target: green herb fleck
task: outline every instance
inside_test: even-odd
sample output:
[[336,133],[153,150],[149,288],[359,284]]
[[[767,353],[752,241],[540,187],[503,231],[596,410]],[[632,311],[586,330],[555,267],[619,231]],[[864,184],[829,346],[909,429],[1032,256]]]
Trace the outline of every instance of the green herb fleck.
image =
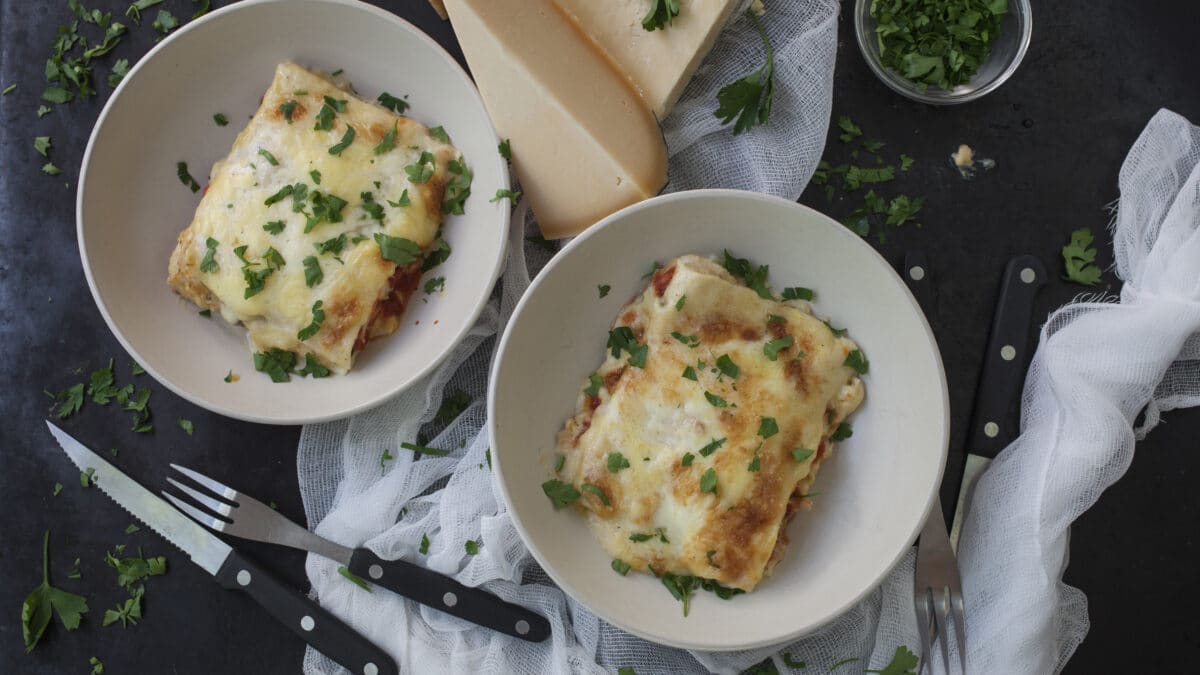
[[180,181],[194,193],[198,192],[200,190],[200,186],[196,180],[190,175],[188,168],[187,163],[181,161],[177,163],[177,175]]
[[1094,238],[1089,228],[1076,229],[1072,234],[1070,242],[1062,248],[1065,270],[1064,279],[1079,284],[1091,286],[1097,284],[1101,277],[1101,269],[1094,264],[1097,253],[1096,248],[1090,248]]
[[617,473],[623,469],[630,468],[630,462],[619,452],[608,453],[607,462],[607,468],[612,473]]
[[772,45],[758,18],[753,12],[748,12],[750,17],[764,44],[766,55],[766,62],[761,68],[723,87],[717,94],[718,107],[714,114],[724,125],[735,120],[733,134],[737,135],[750,129],[757,124],[766,124],[769,118],[772,102],[774,65]]
[[371,588],[369,584],[365,580],[351,572],[346,566],[338,566],[338,572],[339,574],[364,590],[370,592]]
[[578,500],[581,494],[574,486],[556,479],[552,479],[541,484],[543,491],[552,502],[555,509],[560,509],[573,503]]

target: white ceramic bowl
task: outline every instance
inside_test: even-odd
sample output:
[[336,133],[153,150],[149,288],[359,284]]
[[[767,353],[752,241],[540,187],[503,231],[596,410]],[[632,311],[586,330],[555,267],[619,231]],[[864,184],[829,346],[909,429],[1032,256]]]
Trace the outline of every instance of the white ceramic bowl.
[[[707,190],[672,194],[633,205],[601,221],[567,245],[538,276],[516,308],[500,344],[489,391],[489,428],[496,477],[520,535],[544,569],[564,590],[608,622],[647,639],[667,645],[698,650],[737,650],[786,642],[815,629],[846,610],[875,588],[914,542],[940,483],[948,442],[948,399],[942,363],[928,324],[899,276],[866,242],[830,218],[801,205],[765,195],[737,191]],[[813,511],[801,512],[790,527],[790,547],[773,574],[753,592],[725,601],[698,591],[688,618],[658,580],[647,574],[617,575],[580,515],[569,508],[556,512],[539,485],[551,476],[555,435],[573,411],[581,383],[602,361],[607,332],[620,307],[646,284],[642,276],[652,263],[687,253],[718,254],[724,249],[769,266],[773,288],[802,285],[816,289],[815,310],[847,329],[871,360],[864,405],[851,417],[854,433],[822,467]],[[598,284],[613,286],[607,297],[598,300]]]
[[[101,113],[84,156],[76,211],[80,251],[89,286],[106,322],[129,353],[166,387],[200,406],[228,416],[262,423],[297,424],[339,418],[366,409],[401,391],[437,365],[473,324],[493,288],[504,256],[510,204],[487,202],[497,188],[509,186],[506,164],[496,151],[498,140],[471,80],[450,56],[420,30],[384,10],[349,0],[247,0],[210,13],[168,37],[133,68]],[[255,371],[243,328],[198,316],[196,307],[180,298],[166,285],[167,263],[179,232],[189,224],[198,199],[176,177],[176,161],[186,161],[193,176],[203,184],[213,163],[225,155],[272,80],[275,66],[286,59],[329,71],[341,68],[363,97],[373,99],[382,91],[409,96],[411,117],[430,125],[443,125],[475,174],[465,216],[448,216],[444,231],[453,255],[433,273],[446,278],[445,293],[427,298],[419,290],[395,335],[370,343],[348,375],[316,380],[296,377],[282,385]],[[225,128],[214,125],[213,114],[224,113],[231,122]],[[229,369],[241,376],[232,384],[222,381]]]

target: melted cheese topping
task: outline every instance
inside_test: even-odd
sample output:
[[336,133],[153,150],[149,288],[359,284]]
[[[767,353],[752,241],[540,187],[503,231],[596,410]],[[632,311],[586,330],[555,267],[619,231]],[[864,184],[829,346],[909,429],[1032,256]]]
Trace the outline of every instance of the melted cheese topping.
[[[830,453],[829,435],[863,400],[863,383],[845,362],[857,346],[811,315],[806,302],[781,303],[762,299],[709,259],[686,255],[661,268],[643,293],[620,311],[615,326],[628,326],[639,343],[648,347],[644,368],[629,364],[629,352],[610,353],[597,373],[603,379],[597,397],[581,393],[577,412],[559,435],[559,450],[565,457],[561,478],[577,486],[592,485],[602,490],[608,503],[586,489],[577,503],[587,511],[589,525],[608,554],[633,566],[708,578],[742,590],[752,590],[782,553],[782,529],[811,484],[820,462]],[[768,341],[794,339],[771,360],[763,349]],[[710,468],[717,476],[715,493],[701,491],[701,479]],[[631,466],[612,473],[608,467],[611,453],[620,453]],[[779,432],[762,437],[763,418],[773,418]],[[717,367],[727,356],[737,367],[736,378]],[[803,461],[795,461],[794,449],[813,450]],[[700,450],[720,440],[719,446],[705,457]],[[643,541],[631,541],[630,535],[654,535]]]
[[[361,99],[327,79],[289,62],[278,66],[274,80],[249,124],[238,136],[228,156],[213,166],[209,183],[191,224],[181,235],[171,260],[169,283],[184,296],[199,305],[219,312],[228,322],[245,324],[255,350],[279,349],[312,355],[335,372],[345,372],[352,364],[355,346],[375,314],[376,305],[394,295],[390,281],[397,266],[382,257],[375,233],[406,239],[426,251],[435,240],[441,221],[441,206],[448,162],[459,155],[453,147],[432,137],[425,127]],[[243,262],[234,251],[241,245],[252,270],[264,270],[268,249],[275,249],[285,264],[267,277],[261,291],[247,298]],[[324,219],[305,233],[307,217],[314,213],[314,191],[346,200],[339,223]],[[416,164],[424,151],[434,156],[433,173],[428,182],[412,183],[404,167]],[[345,102],[345,111],[336,113],[330,130],[314,129],[326,96]],[[301,342],[297,334],[313,320],[312,306],[321,300],[326,319],[315,335]],[[268,206],[267,200],[287,186],[303,185],[308,197],[298,202],[288,195]],[[318,262],[324,279],[309,287],[304,260],[312,255]],[[216,240],[216,271],[201,271],[209,237]],[[315,245],[343,236],[347,239],[341,253],[320,253]],[[365,193],[383,210],[382,224],[364,209]],[[338,156],[329,150],[343,140],[348,128],[354,128],[355,138]],[[376,154],[375,149],[394,128],[394,148]],[[282,220],[282,232],[267,232],[263,225]],[[407,189],[409,205],[394,206]],[[292,104],[290,122],[280,106]]]

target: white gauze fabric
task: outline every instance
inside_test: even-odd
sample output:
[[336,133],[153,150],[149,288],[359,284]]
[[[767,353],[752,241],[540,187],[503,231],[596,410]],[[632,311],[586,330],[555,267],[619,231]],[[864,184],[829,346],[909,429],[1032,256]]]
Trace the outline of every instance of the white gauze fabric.
[[[408,559],[536,610],[551,620],[553,639],[536,645],[509,638],[427,609],[379,588],[368,594],[338,575],[335,562],[309,555],[307,570],[315,595],[324,606],[393,654],[404,673],[610,673],[620,666],[633,666],[638,673],[737,672],[770,656],[784,673],[783,653],[823,667],[852,656],[875,667],[886,664],[898,644],[912,644],[915,627],[911,606],[911,554],[882,587],[853,609],[799,645],[728,654],[691,653],[657,646],[615,629],[566,597],[536,565],[516,534],[487,467],[485,417],[486,380],[496,338],[525,288],[552,253],[525,238],[536,229],[522,204],[514,214],[507,265],[496,294],[469,335],[431,376],[380,407],[351,419],[304,427],[296,460],[307,519],[319,534],[348,546],[366,546],[383,557]],[[745,18],[730,23],[663,127],[671,157],[669,191],[702,187],[744,188],[797,199],[821,156],[830,113],[839,5],[833,0],[791,0],[769,4],[762,20],[776,50],[775,95],[770,124],[735,137],[712,116],[719,88],[761,66],[761,40]],[[435,423],[429,445],[453,450],[448,457],[416,457],[398,448],[401,441],[414,441],[422,427],[428,430],[445,393],[464,391],[474,402],[444,429]],[[310,648],[304,662],[305,673],[344,673],[337,665]],[[468,540],[483,541],[479,554],[467,557],[463,545]],[[431,540],[427,556],[418,552],[423,534]],[[396,458],[380,465],[385,448]]]
[[[1068,558],[1068,526],[1126,471],[1133,458],[1135,442],[1158,422],[1160,411],[1200,404],[1200,129],[1166,110],[1156,113],[1131,150],[1120,172],[1120,201],[1112,232],[1118,275],[1124,282],[1119,303],[1113,297],[1066,305],[1052,314],[1043,328],[1022,395],[1022,434],[999,455],[979,481],[958,549],[967,611],[969,661],[974,672],[1045,673],[1060,672],[1088,630],[1087,605],[1084,593],[1061,582]],[[1143,427],[1134,430],[1135,418],[1145,410]]]

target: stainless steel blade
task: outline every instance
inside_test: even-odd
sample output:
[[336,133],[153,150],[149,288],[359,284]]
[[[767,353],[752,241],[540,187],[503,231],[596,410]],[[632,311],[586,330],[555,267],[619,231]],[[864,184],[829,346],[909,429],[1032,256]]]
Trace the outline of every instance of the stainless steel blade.
[[964,468],[963,479],[959,489],[958,498],[954,518],[949,536],[952,549],[957,553],[957,547],[966,511],[974,492],[974,488],[979,478],[989,465],[991,460],[988,458],[973,454],[968,454]]
[[165,501],[137,483],[108,462],[47,420],[49,429],[65,452],[81,471],[93,470],[92,478],[96,486],[135,517],[187,554],[199,566],[214,576],[232,551],[230,546],[181,513]]

